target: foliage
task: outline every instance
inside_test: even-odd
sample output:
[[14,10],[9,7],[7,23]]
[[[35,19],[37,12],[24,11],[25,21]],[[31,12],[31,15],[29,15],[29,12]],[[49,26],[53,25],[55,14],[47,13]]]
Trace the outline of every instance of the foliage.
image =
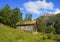
[[51,33],[55,33],[55,28],[52,26],[48,26],[46,29],[46,33],[49,33],[47,34]]
[[[57,42],[54,40],[47,40],[49,39],[43,40],[39,38],[42,38],[42,33],[34,34],[27,33],[23,31],[15,29],[11,27],[1,24],[0,25],[0,42]],[[45,35],[45,37],[46,37],[46,36]]]
[[[54,15],[53,16],[50,16],[46,18],[50,18],[47,20],[43,18],[41,18],[41,17],[37,19],[37,25],[38,25],[38,28],[37,29],[39,33],[35,35],[29,33],[26,33],[27,32],[21,31],[21,30],[14,29],[12,27],[16,27],[16,24],[18,21],[22,21],[23,19],[22,19],[22,14],[19,8],[15,8],[15,9],[10,9],[10,6],[8,4],[5,7],[0,10],[0,23],[3,23],[3,24],[0,24],[0,42],[55,42],[55,40],[52,40],[52,38],[54,35],[51,34],[50,33],[54,33],[56,31],[57,34],[60,34],[60,13],[54,16]],[[29,21],[32,20],[32,14],[26,14],[25,19],[24,20],[29,20]],[[46,26],[47,23],[52,23],[52,24],[55,23],[53,26]],[[57,41],[60,42],[60,36],[58,36],[55,38]],[[6,26],[6,25],[9,25],[9,26]],[[4,26],[3,24],[5,24]],[[40,32],[42,33],[40,34]],[[45,33],[47,33],[46,35]],[[11,26],[11,27],[8,27]],[[32,22],[31,22],[32,23]],[[49,34],[48,33],[49,33]],[[48,35],[47,34],[48,34]],[[47,35],[47,36],[46,36]],[[41,39],[42,38],[42,39]],[[43,40],[44,39],[44,40]]]
[[56,20],[55,27],[55,29],[57,34],[60,34],[60,18],[57,22]]
[[32,20],[32,14],[26,14],[24,21],[25,20]]
[[46,23],[45,19],[41,18],[38,18],[37,21],[38,27],[38,31],[41,32],[45,32],[46,27]]
[[58,14],[57,14],[55,18],[56,18],[55,25],[54,26],[57,34],[60,34],[60,13]]
[[60,35],[56,35],[55,37],[55,41],[56,40],[59,42],[60,42]]
[[14,10],[10,9],[9,5],[7,3],[6,6],[0,10],[0,22],[7,25],[12,26],[10,27],[15,27],[15,26],[17,22],[22,20],[22,14],[20,10],[18,9],[20,8],[15,8]]
[[50,16],[47,18],[50,18],[46,21],[49,23],[54,23],[55,21],[55,15]]
[[52,33],[49,33],[47,36],[49,37],[46,39],[54,39],[55,37],[56,36]]

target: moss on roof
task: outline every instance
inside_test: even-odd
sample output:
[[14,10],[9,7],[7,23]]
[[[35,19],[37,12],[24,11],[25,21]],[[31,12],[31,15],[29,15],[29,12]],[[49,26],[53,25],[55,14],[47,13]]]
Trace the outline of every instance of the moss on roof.
[[37,22],[34,20],[31,21],[22,21],[17,23],[16,25],[23,24],[33,24]]

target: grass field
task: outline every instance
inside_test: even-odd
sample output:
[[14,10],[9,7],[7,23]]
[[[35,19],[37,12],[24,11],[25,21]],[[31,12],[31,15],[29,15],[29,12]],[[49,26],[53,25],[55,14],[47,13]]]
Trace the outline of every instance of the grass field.
[[[19,30],[13,28],[2,24],[0,24],[0,42],[57,42],[54,40],[50,39],[44,39],[46,40],[41,39],[42,37],[42,33],[32,34]],[[45,37],[47,38],[47,36]]]

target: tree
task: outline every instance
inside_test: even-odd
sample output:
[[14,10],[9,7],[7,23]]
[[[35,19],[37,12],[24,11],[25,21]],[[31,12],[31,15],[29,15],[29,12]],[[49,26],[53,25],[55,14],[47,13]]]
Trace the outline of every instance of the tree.
[[43,41],[45,39],[44,35],[46,32],[46,20],[45,19],[40,17],[40,18],[37,19],[38,29],[37,28],[38,32],[42,32],[43,34]]
[[56,17],[55,25],[54,26],[57,34],[60,34],[60,13],[56,14],[56,15],[55,19]]
[[16,9],[11,10],[9,5],[7,3],[6,6],[0,10],[0,22],[4,24],[8,25],[12,27],[16,27],[16,24],[17,22],[22,20],[22,14],[19,8],[14,8]]
[[32,20],[32,14],[26,14],[25,19],[26,20]]
[[5,24],[9,25],[11,23],[9,21],[11,20],[9,19],[11,16],[11,12],[10,8],[8,4],[6,4],[6,5],[1,11],[1,18],[2,16],[1,21],[2,19],[1,23],[2,22]]
[[55,21],[55,15],[50,16],[48,17],[49,19],[47,21],[47,22],[52,23],[56,22]]
[[38,18],[37,21],[38,27],[38,31],[41,32],[45,32],[46,28],[46,23],[45,19],[41,18]]
[[15,8],[13,11],[13,13],[17,19],[15,20],[19,21],[23,20],[22,17],[22,13],[19,8]]
[[4,22],[3,21],[2,17],[3,17],[0,9],[0,23]]
[[55,33],[55,28],[52,26],[48,26],[46,29],[46,33]]
[[[22,18],[22,14],[19,8],[15,8],[13,11],[12,20],[13,18],[13,24],[15,24],[16,26],[16,23],[23,20]],[[14,26],[15,25],[13,25],[13,26]]]

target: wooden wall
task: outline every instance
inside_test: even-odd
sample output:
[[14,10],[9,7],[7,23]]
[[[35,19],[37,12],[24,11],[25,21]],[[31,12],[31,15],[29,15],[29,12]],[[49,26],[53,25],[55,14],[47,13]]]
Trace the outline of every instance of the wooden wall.
[[34,30],[34,25],[31,25],[27,26],[17,26],[17,29],[24,30],[24,31],[33,32]]

